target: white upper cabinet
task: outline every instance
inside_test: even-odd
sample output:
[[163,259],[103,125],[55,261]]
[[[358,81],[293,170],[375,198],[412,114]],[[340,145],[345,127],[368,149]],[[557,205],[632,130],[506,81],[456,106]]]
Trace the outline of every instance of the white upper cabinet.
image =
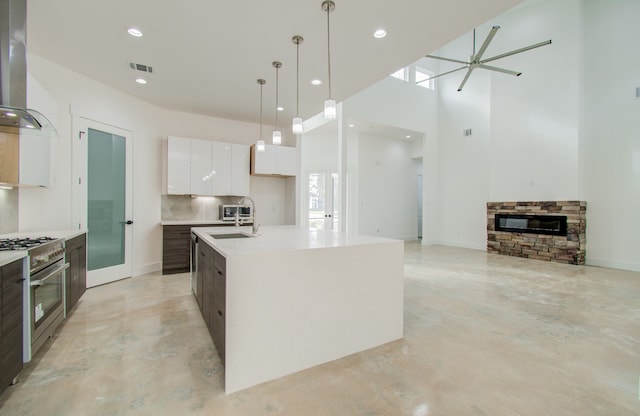
[[187,138],[177,137],[169,137],[168,142],[167,184],[167,194],[191,194],[190,179],[190,150],[191,140]]
[[213,175],[212,162],[212,142],[205,140],[201,140],[191,139],[191,153],[190,162],[191,160],[190,172],[191,194],[196,195],[213,195],[212,179]]
[[27,131],[19,132],[16,128],[0,128],[0,182],[16,186],[35,187],[52,187],[52,144],[57,140],[56,136],[43,134],[37,131]]
[[275,175],[277,170],[277,159],[276,146],[270,145],[265,145],[266,149],[265,152],[257,152],[254,144],[251,148],[252,156],[251,174],[256,175]]
[[232,144],[232,156],[231,189],[231,195],[240,195],[245,196],[249,195],[250,179],[250,148],[248,145],[236,144]]
[[168,140],[167,187],[167,194],[186,194],[207,196],[236,195],[249,195],[249,145],[244,145],[169,136]]
[[36,135],[22,134],[20,140],[20,183],[26,185],[30,185],[42,187],[51,187],[51,145],[53,138],[41,135]]
[[252,175],[261,176],[296,176],[298,169],[297,149],[293,147],[270,145],[266,145],[266,152],[256,152],[255,146],[251,146],[252,161],[251,170]]
[[277,146],[277,170],[280,175],[287,176],[296,176],[298,169],[297,149],[293,147]]
[[212,177],[212,195],[231,195],[232,174],[232,145],[227,143],[212,142],[212,156],[211,154],[213,176]]

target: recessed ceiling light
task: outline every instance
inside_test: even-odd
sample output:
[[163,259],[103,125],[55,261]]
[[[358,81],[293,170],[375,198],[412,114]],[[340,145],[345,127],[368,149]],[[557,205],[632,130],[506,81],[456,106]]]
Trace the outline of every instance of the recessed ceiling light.
[[355,124],[349,124],[349,127],[355,127]]
[[312,85],[321,85],[322,83],[322,81],[318,79],[313,79],[311,82]]
[[142,31],[136,28],[132,27],[127,30],[127,31],[131,36],[138,37],[142,37],[143,35]]
[[282,111],[285,109],[281,106],[278,106],[277,109],[277,111]]
[[407,139],[411,138],[411,135],[407,135],[405,136]]
[[386,30],[382,29],[377,29],[374,33],[374,37],[380,39],[380,38],[384,38],[387,34]]
[[146,80],[143,78],[137,78],[136,81],[138,84],[143,84],[141,85],[147,84],[147,80]]

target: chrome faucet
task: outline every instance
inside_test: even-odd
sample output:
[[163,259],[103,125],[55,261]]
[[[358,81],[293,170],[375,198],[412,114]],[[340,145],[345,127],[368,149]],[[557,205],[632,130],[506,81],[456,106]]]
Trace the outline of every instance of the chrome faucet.
[[[245,196],[240,199],[239,205],[243,205],[248,199],[250,201],[252,205],[252,209],[251,211],[253,219],[252,232],[253,235],[257,234],[260,226],[256,221],[256,215],[255,202],[252,198],[248,196]],[[239,210],[236,210],[236,226],[239,226]]]

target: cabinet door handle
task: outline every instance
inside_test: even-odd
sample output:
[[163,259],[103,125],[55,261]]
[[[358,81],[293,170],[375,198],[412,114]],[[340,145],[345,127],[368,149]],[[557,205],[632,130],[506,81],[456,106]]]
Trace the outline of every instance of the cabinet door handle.
[[223,315],[223,314],[219,309],[217,312],[220,317],[224,316]]
[[219,270],[217,270],[218,275],[223,275],[223,273]]
[[21,278],[15,281],[17,282],[14,283],[18,284],[23,282],[27,279],[23,278]]

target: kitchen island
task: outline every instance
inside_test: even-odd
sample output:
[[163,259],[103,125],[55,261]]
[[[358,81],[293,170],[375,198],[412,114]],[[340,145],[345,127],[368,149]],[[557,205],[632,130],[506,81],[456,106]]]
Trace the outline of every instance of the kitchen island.
[[[258,236],[246,238],[214,238],[216,234],[230,234],[229,228],[193,228],[192,232],[198,236],[199,244],[198,268],[203,282],[201,310],[225,367],[225,393],[230,393],[402,338],[403,334],[403,241],[349,234],[301,229],[293,226],[262,227]],[[232,228],[234,233],[251,233],[251,227]]]

